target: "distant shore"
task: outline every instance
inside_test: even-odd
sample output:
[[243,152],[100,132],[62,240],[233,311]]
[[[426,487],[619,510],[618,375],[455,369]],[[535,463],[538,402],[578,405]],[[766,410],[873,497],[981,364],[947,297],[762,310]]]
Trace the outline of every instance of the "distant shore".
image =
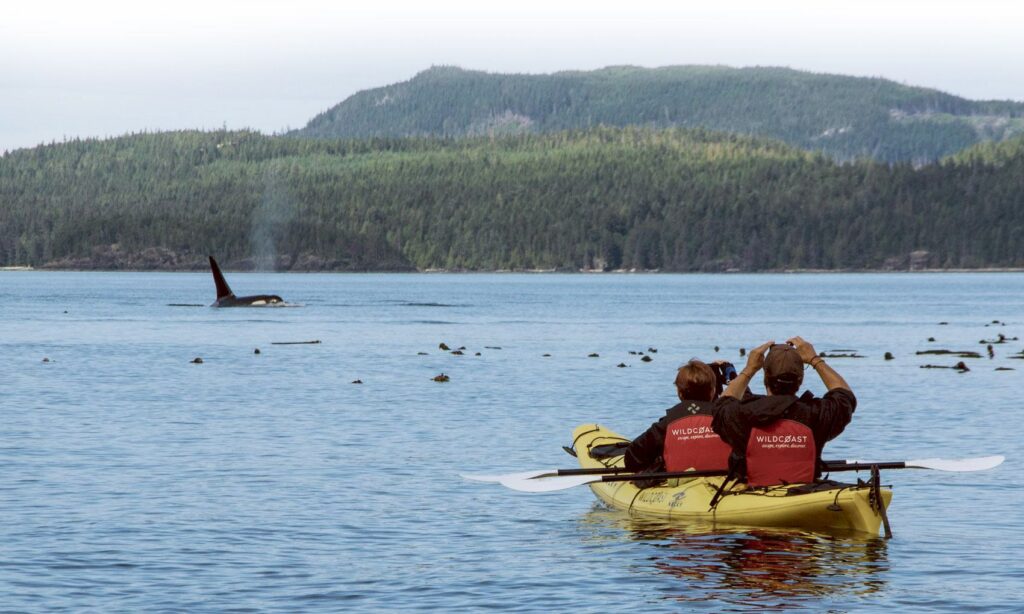
[[[679,275],[722,274],[726,275],[743,274],[819,274],[920,273],[925,274],[948,273],[1024,273],[1024,267],[947,268],[893,269],[888,268],[870,269],[783,269],[704,271],[682,271],[623,269],[607,270],[546,268],[542,269],[444,269],[440,268],[418,269],[307,269],[267,270],[262,269],[223,267],[228,272],[294,273],[299,274],[319,273],[384,274],[522,274],[540,275],[551,274],[588,275]],[[207,267],[152,268],[118,268],[39,266],[14,265],[0,267],[1,272],[209,272]]]

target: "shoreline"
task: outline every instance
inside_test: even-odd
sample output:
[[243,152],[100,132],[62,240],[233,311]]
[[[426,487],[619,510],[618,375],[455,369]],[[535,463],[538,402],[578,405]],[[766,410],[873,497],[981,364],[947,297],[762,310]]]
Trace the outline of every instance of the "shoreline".
[[[315,274],[319,273],[338,274],[385,274],[406,275],[463,274],[467,275],[486,274],[570,275],[711,275],[848,274],[919,274],[962,273],[1024,273],[1024,267],[986,267],[982,268],[916,269],[767,269],[763,270],[687,271],[621,269],[608,271],[584,269],[575,270],[565,269],[501,269],[487,270],[445,269],[433,268],[418,270],[402,270],[398,269],[384,270],[304,270],[300,269],[284,270],[222,269],[235,274],[245,273]],[[0,266],[0,272],[41,272],[164,273],[208,273],[209,269],[193,268],[76,268],[15,266]]]

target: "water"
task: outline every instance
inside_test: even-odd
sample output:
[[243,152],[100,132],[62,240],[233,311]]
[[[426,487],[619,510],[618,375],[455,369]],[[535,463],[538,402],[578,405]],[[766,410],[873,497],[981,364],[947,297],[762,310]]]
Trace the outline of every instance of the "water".
[[[0,609],[21,611],[396,610],[741,610],[764,606],[827,610],[1018,610],[1023,596],[1020,394],[1024,361],[1009,359],[1024,343],[996,344],[996,358],[967,359],[971,372],[918,368],[925,363],[952,365],[958,358],[914,356],[930,347],[985,351],[979,340],[1024,334],[1024,274],[626,276],[542,275],[227,275],[238,294],[276,292],[304,308],[218,310],[167,304],[212,302],[213,286],[208,274],[0,272]],[[861,401],[851,426],[827,451],[828,457],[901,459],[1007,454],[1003,467],[977,475],[895,470],[882,475],[896,490],[890,512],[895,539],[663,525],[602,508],[587,488],[534,497],[459,479],[461,471],[507,471],[574,464],[561,450],[575,425],[593,420],[636,435],[674,402],[674,368],[690,357],[739,359],[738,349],[799,333],[821,350],[854,349],[865,358],[831,359]],[[462,357],[441,352],[438,343],[468,348]],[[627,352],[658,348],[650,364]],[[443,385],[431,380],[442,371],[452,378]],[[271,345],[312,339],[316,345]]]

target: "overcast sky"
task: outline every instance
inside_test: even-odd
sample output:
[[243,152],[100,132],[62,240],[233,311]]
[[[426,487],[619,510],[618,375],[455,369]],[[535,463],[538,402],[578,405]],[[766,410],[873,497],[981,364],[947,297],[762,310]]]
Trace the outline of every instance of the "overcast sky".
[[11,0],[0,11],[0,151],[76,136],[111,136],[142,130],[251,127],[268,133],[303,126],[312,116],[360,90],[408,79],[432,65],[447,64],[490,71],[538,73],[626,64],[652,67],[681,64],[768,65],[854,75],[880,76],[909,84],[933,87],[968,98],[1024,100],[1024,3],[1012,1],[822,0],[737,0],[585,2],[518,0],[476,2],[371,0],[361,3],[332,0],[75,1]]

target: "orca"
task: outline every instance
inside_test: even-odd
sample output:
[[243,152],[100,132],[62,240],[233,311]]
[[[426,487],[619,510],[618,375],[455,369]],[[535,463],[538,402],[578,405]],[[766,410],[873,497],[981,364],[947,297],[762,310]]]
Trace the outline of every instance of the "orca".
[[247,307],[280,306],[285,305],[283,299],[276,295],[257,295],[237,297],[231,290],[214,258],[209,255],[209,260],[217,292],[217,299],[210,307]]

